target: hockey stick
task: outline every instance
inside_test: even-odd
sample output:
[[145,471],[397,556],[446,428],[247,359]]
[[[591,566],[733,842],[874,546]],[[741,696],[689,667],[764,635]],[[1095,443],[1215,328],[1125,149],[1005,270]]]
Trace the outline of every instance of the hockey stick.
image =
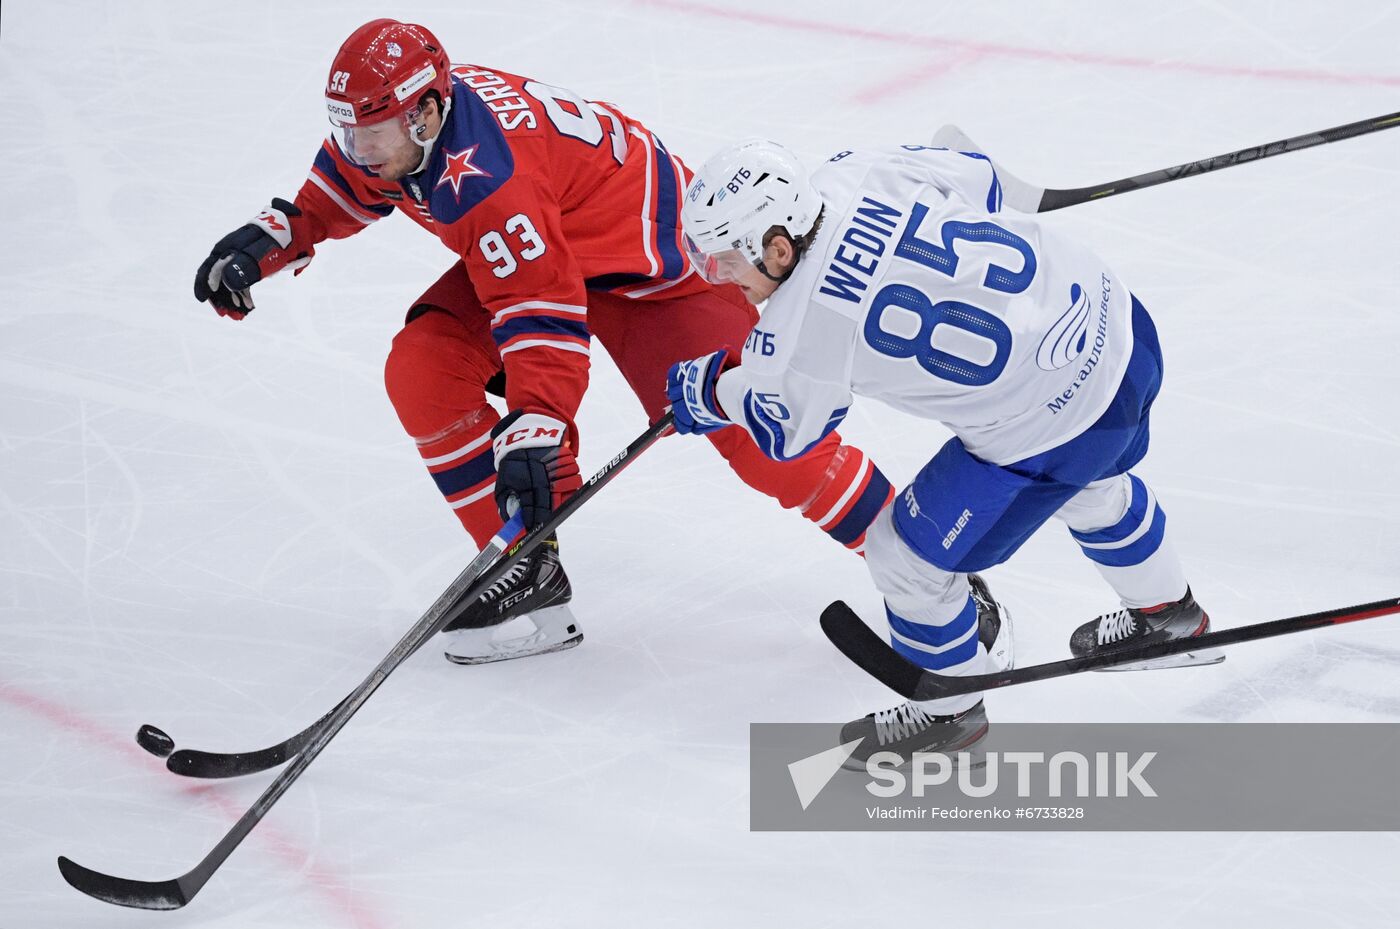
[[1198,636],[1112,651],[1098,655],[1068,659],[994,673],[959,676],[941,675],[919,667],[899,654],[842,601],[833,602],[822,614],[821,626],[828,639],[854,663],[906,699],[921,701],[972,693],[1174,655],[1400,613],[1400,597],[1375,602],[1211,632]]
[[[175,749],[173,739],[161,729],[150,724],[143,724],[136,735],[137,744],[154,756],[166,758],[166,768],[173,773],[186,777],[205,779],[224,779],[245,776],[278,767],[305,748],[320,727],[349,700],[348,696],[300,732],[274,745],[261,749],[244,752],[216,752],[193,749]],[[473,601],[468,597],[451,612],[443,625],[448,625]],[[497,549],[490,553],[492,557],[500,553]]]
[[[1400,111],[1274,142],[1249,147],[1203,160],[1186,163],[1088,187],[1060,189],[1038,187],[1014,177],[992,158],[1003,192],[1003,203],[1019,212],[1042,213],[1229,167],[1400,126]],[[956,126],[948,125],[939,130],[932,142],[934,147],[988,154]]]
[[447,624],[455,606],[501,578],[640,453],[662,436],[672,426],[673,416],[668,412],[608,463],[556,509],[547,520],[526,534],[514,552],[502,555],[521,532],[520,517],[512,518],[353,692],[320,724],[289,764],[222,839],[192,870],[176,878],[160,881],[141,881],[99,873],[60,855],[58,863],[62,875],[75,889],[104,902],[145,909],[177,909],[191,901],[213,874],[393,670]]
[[166,767],[170,772],[186,777],[212,779],[232,778],[260,772],[280,765],[302,750],[314,735],[318,728],[345,704],[344,700],[303,730],[285,740],[267,748],[245,752],[213,752],[194,749],[174,749],[173,739],[162,730],[150,724],[142,724],[136,736],[137,743],[153,755],[166,758]]

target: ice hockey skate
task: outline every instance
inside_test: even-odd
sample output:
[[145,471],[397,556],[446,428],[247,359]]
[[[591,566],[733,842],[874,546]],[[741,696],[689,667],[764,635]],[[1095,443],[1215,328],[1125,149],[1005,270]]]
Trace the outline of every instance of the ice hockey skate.
[[990,662],[989,670],[1004,671],[1014,667],[1014,634],[1011,615],[1004,605],[995,600],[985,580],[979,574],[968,574],[970,592],[977,606],[979,627],[979,640],[987,651]]
[[[1209,617],[1199,605],[1188,587],[1185,595],[1179,600],[1144,609],[1124,608],[1099,617],[1078,627],[1071,636],[1070,650],[1077,657],[1095,656],[1108,651],[1135,647],[1202,635],[1210,630]],[[1097,669],[1104,671],[1146,670],[1216,664],[1225,660],[1224,652],[1219,648],[1188,652],[1164,658]]]
[[[941,753],[952,756],[962,752],[970,754],[969,765],[976,766],[983,762],[975,748],[989,732],[989,723],[981,700],[960,714],[934,715],[917,702],[909,701],[889,709],[876,712],[846,724],[841,730],[840,743],[863,739],[842,766],[850,770],[865,771],[869,756],[879,752],[895,752],[907,763],[915,752]],[[977,574],[969,574],[968,580],[978,616],[978,638],[989,657],[989,671],[1004,671],[1014,667],[1013,637],[1009,613],[993,597],[985,581]]]
[[444,657],[457,664],[484,664],[564,650],[580,644],[583,636],[569,605],[573,591],[559,559],[558,542],[551,537],[482,594],[478,600],[443,630],[448,639]]

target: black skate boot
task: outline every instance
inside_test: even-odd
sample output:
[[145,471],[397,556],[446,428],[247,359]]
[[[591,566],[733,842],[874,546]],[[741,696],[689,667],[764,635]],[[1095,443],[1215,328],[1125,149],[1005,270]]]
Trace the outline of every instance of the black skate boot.
[[[981,700],[960,714],[933,715],[919,703],[911,701],[855,720],[843,726],[840,737],[842,745],[858,738],[862,740],[843,765],[846,769],[865,771],[868,758],[878,752],[895,752],[907,763],[915,752],[953,754],[968,751],[985,737],[990,726]],[[992,670],[1008,670],[1015,665],[1010,614],[993,597],[986,582],[977,574],[969,574],[968,580],[978,617],[978,639],[988,654]],[[970,766],[981,764],[980,753],[971,752]]]
[[968,574],[970,593],[977,607],[979,628],[978,636],[991,661],[991,670],[1004,671],[1014,668],[1014,634],[1010,612],[994,598],[985,580],[979,574]]
[[[1209,619],[1188,588],[1186,593],[1180,600],[1142,609],[1121,609],[1079,626],[1071,636],[1070,651],[1077,657],[1095,656],[1107,651],[1135,647],[1202,635],[1210,630]],[[1225,660],[1221,649],[1205,649],[1157,659],[1098,669],[1105,671],[1140,670],[1215,664]]]
[[557,539],[550,537],[481,595],[479,599],[444,629],[450,640],[444,655],[452,662],[462,664],[478,664],[523,657],[570,648],[580,643],[583,637],[568,605],[572,597],[571,585],[560,562]]
[[[865,772],[871,755],[881,752],[893,752],[902,758],[901,764],[908,764],[915,753],[942,753],[950,756],[969,750],[986,736],[990,726],[981,700],[961,713],[949,715],[931,715],[918,703],[911,701],[868,715],[843,726],[840,737],[841,745],[857,739],[863,739],[843,764],[845,769]],[[975,767],[982,759],[974,756],[970,764]]]

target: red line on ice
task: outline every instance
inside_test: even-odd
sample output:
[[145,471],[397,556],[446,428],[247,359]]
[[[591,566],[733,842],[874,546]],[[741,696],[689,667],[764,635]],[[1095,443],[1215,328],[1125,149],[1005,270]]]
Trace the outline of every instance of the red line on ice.
[[974,64],[984,58],[984,54],[966,50],[960,50],[952,55],[941,57],[938,61],[901,72],[887,80],[868,87],[856,93],[851,97],[851,101],[858,104],[870,104],[879,102],[887,97],[909,90],[913,84],[933,80],[962,67]]
[[[301,847],[284,834],[262,822],[252,836],[275,853],[288,868],[312,885],[341,916],[350,920],[349,924],[357,929],[386,929],[388,923],[374,912],[370,904],[347,889],[353,883],[352,879],[331,874],[321,868],[307,864],[313,857],[313,851]],[[86,718],[74,710],[37,694],[6,683],[0,683],[0,702],[39,718],[56,729],[82,737],[86,744],[98,745],[147,772],[159,761],[135,744],[134,738],[118,738],[106,726]],[[184,795],[195,796],[217,807],[231,825],[243,815],[244,809],[220,795],[212,785],[188,781],[172,775],[163,783]]]
[[[733,22],[739,21],[791,30],[853,38],[917,48],[946,50],[979,57],[1000,57],[1148,70],[1170,71],[1220,77],[1242,77],[1287,81],[1387,86],[1400,86],[1400,76],[1283,68],[1265,68],[1059,50],[874,30],[845,23],[833,23],[782,16],[683,0],[637,0],[640,5]],[[856,101],[867,100],[879,87],[857,93]],[[932,76],[922,68],[909,72],[911,76]]]

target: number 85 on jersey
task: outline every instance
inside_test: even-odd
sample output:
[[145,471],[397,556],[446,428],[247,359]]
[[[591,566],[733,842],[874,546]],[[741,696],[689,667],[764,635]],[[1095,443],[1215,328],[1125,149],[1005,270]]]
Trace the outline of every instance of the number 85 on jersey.
[[[959,241],[976,244],[979,256],[986,255],[987,268],[975,290],[966,283],[956,284],[956,290],[969,290],[968,299],[946,299],[935,302],[922,287],[900,282],[886,284],[873,296],[863,329],[864,340],[876,352],[897,359],[912,359],[930,375],[962,386],[979,387],[993,383],[1006,367],[1013,346],[1011,329],[996,311],[1004,311],[1010,297],[1029,289],[1037,273],[1037,254],[1026,240],[996,223],[947,220],[938,227],[935,239],[922,238],[919,231],[928,212],[928,206],[917,202],[893,252],[894,257],[939,276],[928,281],[930,290],[948,291],[963,259],[953,247]],[[997,263],[1011,258],[1010,266]],[[940,327],[952,330],[940,334]]]

